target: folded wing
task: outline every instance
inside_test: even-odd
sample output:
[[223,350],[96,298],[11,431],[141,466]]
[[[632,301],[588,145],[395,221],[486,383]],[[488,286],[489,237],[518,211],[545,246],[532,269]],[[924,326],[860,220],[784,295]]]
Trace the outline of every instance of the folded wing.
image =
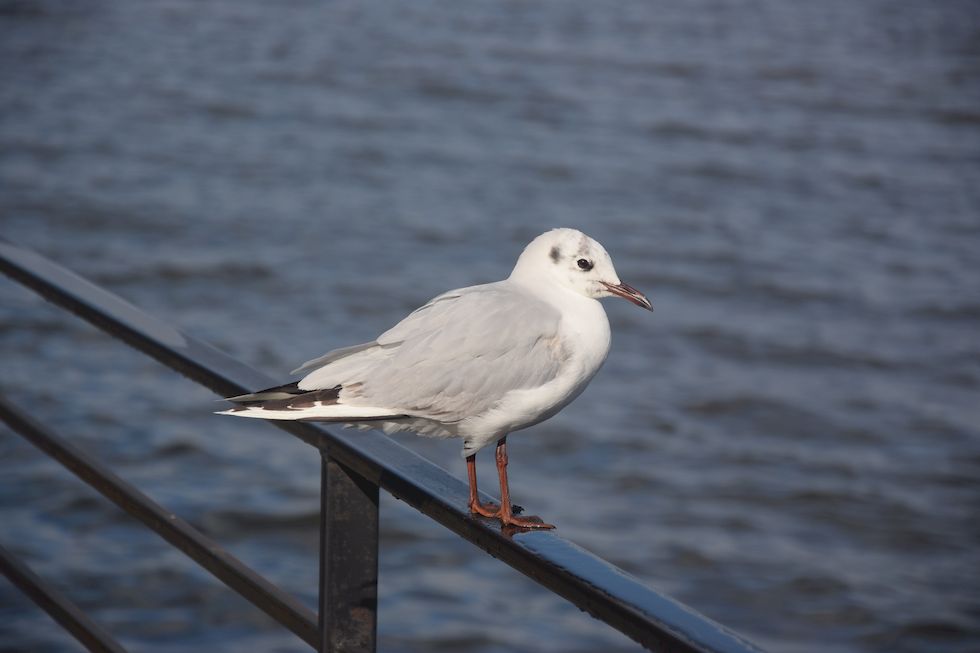
[[504,282],[446,292],[415,311],[375,341],[332,351],[303,365],[300,370],[314,369],[297,384],[296,391],[307,393],[338,388],[335,413],[341,415],[345,406],[358,409],[369,408],[371,413],[428,418],[440,422],[453,422],[492,408],[509,391],[540,386],[555,378],[566,361],[558,336],[560,314],[549,305],[525,293],[516,291]]

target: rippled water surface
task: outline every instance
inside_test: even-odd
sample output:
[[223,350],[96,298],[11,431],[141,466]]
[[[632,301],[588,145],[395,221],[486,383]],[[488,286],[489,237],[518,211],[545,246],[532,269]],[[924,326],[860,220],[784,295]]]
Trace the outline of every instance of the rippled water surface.
[[[514,498],[560,526],[560,533],[774,651],[974,651],[980,648],[980,324],[980,14],[974,1],[927,3],[772,0],[727,2],[269,3],[256,1],[120,3],[0,0],[0,230],[256,367],[278,375],[327,349],[371,338],[428,298],[448,288],[500,279],[532,236],[552,226],[578,226],[606,244],[623,279],[648,293],[657,309],[652,315],[621,301],[606,301],[615,338],[607,365],[580,399],[554,419],[510,438]],[[212,395],[8,282],[0,280],[0,390],[313,606],[315,602],[319,464],[310,449],[267,425],[215,417]],[[5,428],[0,426],[0,541],[63,589],[126,644],[139,651],[303,651],[302,645]],[[629,651],[636,645],[387,496],[382,502],[380,649],[386,651]],[[0,651],[73,651],[74,643],[6,582],[0,582]],[[400,436],[400,441],[463,477],[457,443]]]

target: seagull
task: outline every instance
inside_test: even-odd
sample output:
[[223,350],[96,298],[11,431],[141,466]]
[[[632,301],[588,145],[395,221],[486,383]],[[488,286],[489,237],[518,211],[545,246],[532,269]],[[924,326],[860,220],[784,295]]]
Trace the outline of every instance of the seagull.
[[[429,301],[373,341],[333,350],[294,369],[292,375],[305,374],[298,381],[227,399],[236,406],[219,414],[265,419],[333,422],[361,429],[379,428],[387,433],[407,430],[426,437],[461,438],[469,485],[468,507],[472,515],[499,519],[503,526],[525,529],[550,529],[555,527],[534,516],[517,516],[521,509],[511,504],[508,482],[507,434],[533,426],[555,415],[579,395],[602,366],[610,348],[610,325],[599,299],[616,295],[652,311],[651,302],[640,292],[620,280],[604,246],[578,230],[563,228],[542,233],[525,247],[508,279],[448,291]],[[480,502],[477,485],[475,458],[478,451],[496,441],[495,456],[501,504]]]

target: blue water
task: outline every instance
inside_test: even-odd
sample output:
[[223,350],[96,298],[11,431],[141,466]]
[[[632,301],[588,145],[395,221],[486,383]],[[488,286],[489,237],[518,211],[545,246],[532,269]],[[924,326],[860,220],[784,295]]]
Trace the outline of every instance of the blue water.
[[[443,289],[503,278],[527,240],[553,226],[579,226],[607,246],[622,278],[652,297],[655,313],[607,300],[614,345],[605,367],[585,393],[559,416],[509,439],[513,497],[579,544],[773,651],[974,651],[980,648],[980,255],[980,12],[974,2],[914,3],[780,0],[664,2],[333,3],[256,1],[123,3],[0,1],[0,234],[61,262],[172,323],[277,376],[327,349],[370,339]],[[12,284],[0,280],[0,392],[85,448],[276,582],[315,606],[319,464],[312,450],[268,426],[212,416],[213,396]],[[7,430],[0,427],[0,539],[136,651],[302,651],[301,644]],[[632,651],[635,644],[397,502],[383,497],[379,638],[382,651]],[[75,651],[72,641],[5,581],[0,581],[0,651]],[[399,440],[463,478],[457,443],[405,437]]]

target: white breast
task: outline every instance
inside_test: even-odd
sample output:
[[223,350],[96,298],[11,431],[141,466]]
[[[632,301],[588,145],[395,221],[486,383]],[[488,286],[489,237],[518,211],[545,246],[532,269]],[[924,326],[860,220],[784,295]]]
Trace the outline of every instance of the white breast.
[[512,432],[526,428],[552,417],[581,393],[601,367],[610,349],[610,327],[604,310],[598,301],[578,295],[575,301],[566,301],[561,305],[562,319],[559,332],[560,346],[567,361],[559,375],[552,381],[540,387],[511,391],[490,411],[468,421],[459,431],[464,438],[464,454]]

